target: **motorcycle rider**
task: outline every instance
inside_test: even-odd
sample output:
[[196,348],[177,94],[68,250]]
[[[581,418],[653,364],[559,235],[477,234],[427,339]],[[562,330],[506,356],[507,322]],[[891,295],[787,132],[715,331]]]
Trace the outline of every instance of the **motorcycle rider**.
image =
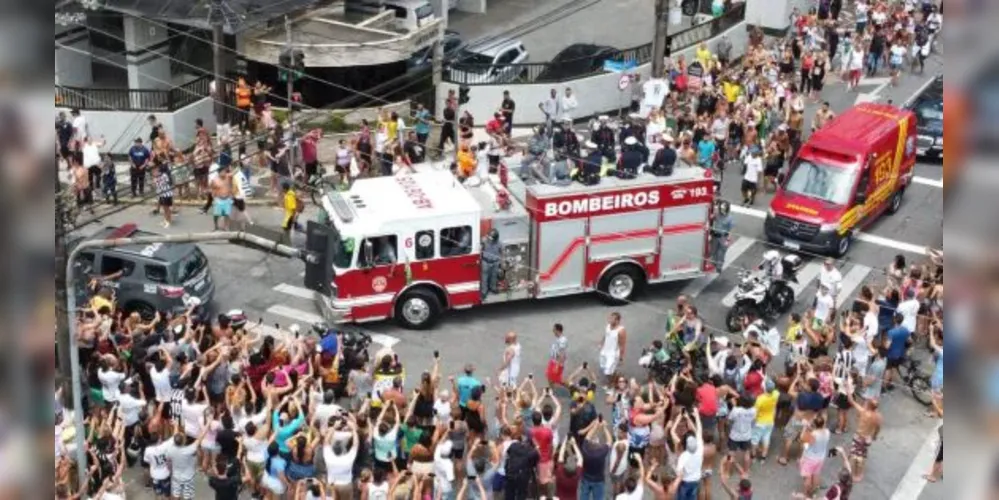
[[782,279],[784,272],[780,252],[776,250],[769,250],[763,254],[763,260],[757,268],[759,270],[763,272],[763,277],[772,283]]
[[483,242],[481,257],[482,262],[480,291],[483,301],[489,293],[498,293],[498,280],[499,268],[502,252],[502,247],[499,241],[499,232],[495,229],[491,229]]
[[730,202],[723,200],[717,201],[717,210],[711,224],[710,234],[711,238],[710,243],[710,250],[711,262],[714,267],[715,272],[720,273],[724,265],[725,257],[727,250],[731,243],[731,233],[734,223],[730,211]]

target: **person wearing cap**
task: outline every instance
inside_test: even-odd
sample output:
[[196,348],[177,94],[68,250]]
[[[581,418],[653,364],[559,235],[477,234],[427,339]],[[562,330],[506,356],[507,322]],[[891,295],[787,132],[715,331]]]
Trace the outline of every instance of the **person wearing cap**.
[[609,124],[609,117],[605,115],[601,115],[598,119],[598,127],[592,134],[591,139],[595,146],[608,161],[614,161],[616,158],[615,144],[616,140],[615,135]]
[[621,178],[630,179],[636,178],[643,163],[642,155],[637,138],[633,136],[629,136],[624,142],[617,166],[616,173],[617,177]]
[[144,145],[141,137],[136,137],[128,152],[130,164],[130,192],[133,197],[144,195],[146,169],[151,158],[151,151]]
[[674,147],[674,139],[668,129],[662,133],[661,138],[662,147],[656,152],[651,165],[651,171],[654,175],[661,176],[668,176],[672,175],[677,159],[677,153]]
[[599,149],[596,143],[591,140],[585,142],[586,153],[580,163],[580,176],[590,182],[594,179],[603,176],[604,155]]
[[754,455],[761,463],[765,463],[768,456],[772,433],[775,423],[777,404],[780,396],[780,392],[771,378],[765,378],[763,385],[763,392],[757,396],[754,405],[756,412],[756,417],[753,425],[751,442]]

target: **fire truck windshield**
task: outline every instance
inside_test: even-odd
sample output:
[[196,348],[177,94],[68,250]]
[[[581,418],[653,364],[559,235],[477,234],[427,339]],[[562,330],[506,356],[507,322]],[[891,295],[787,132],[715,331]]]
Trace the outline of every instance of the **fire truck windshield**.
[[785,185],[785,189],[787,192],[821,200],[838,205],[845,205],[849,204],[855,180],[856,170],[814,163],[808,160],[801,160],[792,171]]
[[333,263],[334,267],[343,269],[350,268],[352,264],[355,246],[355,242],[354,238],[350,237],[343,238],[338,230],[334,226],[334,236],[331,249],[333,256]]

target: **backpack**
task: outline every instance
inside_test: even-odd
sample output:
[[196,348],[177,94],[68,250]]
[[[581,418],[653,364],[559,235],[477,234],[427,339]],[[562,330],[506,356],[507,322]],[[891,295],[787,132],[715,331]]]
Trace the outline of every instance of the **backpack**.
[[537,465],[538,459],[538,453],[529,445],[522,442],[514,442],[508,449],[506,455],[505,470],[507,478],[515,479],[528,477],[534,470]]

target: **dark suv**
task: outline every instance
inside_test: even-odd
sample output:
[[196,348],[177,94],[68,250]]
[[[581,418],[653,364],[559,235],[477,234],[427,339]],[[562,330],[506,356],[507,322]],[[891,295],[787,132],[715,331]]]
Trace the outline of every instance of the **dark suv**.
[[[200,300],[199,316],[206,317],[210,314],[215,285],[210,272],[207,258],[198,246],[192,243],[154,243],[152,244],[88,249],[80,252],[75,261],[78,290],[82,291],[90,279],[121,274],[113,279],[104,280],[102,285],[112,287],[115,291],[117,304],[127,313],[138,312],[145,318],[150,319],[158,312],[183,313],[189,306],[191,296]],[[133,223],[117,228],[109,227],[86,239],[108,239],[147,236],[157,236],[153,233],[141,231]],[[70,243],[70,249],[78,245],[82,238]]]

